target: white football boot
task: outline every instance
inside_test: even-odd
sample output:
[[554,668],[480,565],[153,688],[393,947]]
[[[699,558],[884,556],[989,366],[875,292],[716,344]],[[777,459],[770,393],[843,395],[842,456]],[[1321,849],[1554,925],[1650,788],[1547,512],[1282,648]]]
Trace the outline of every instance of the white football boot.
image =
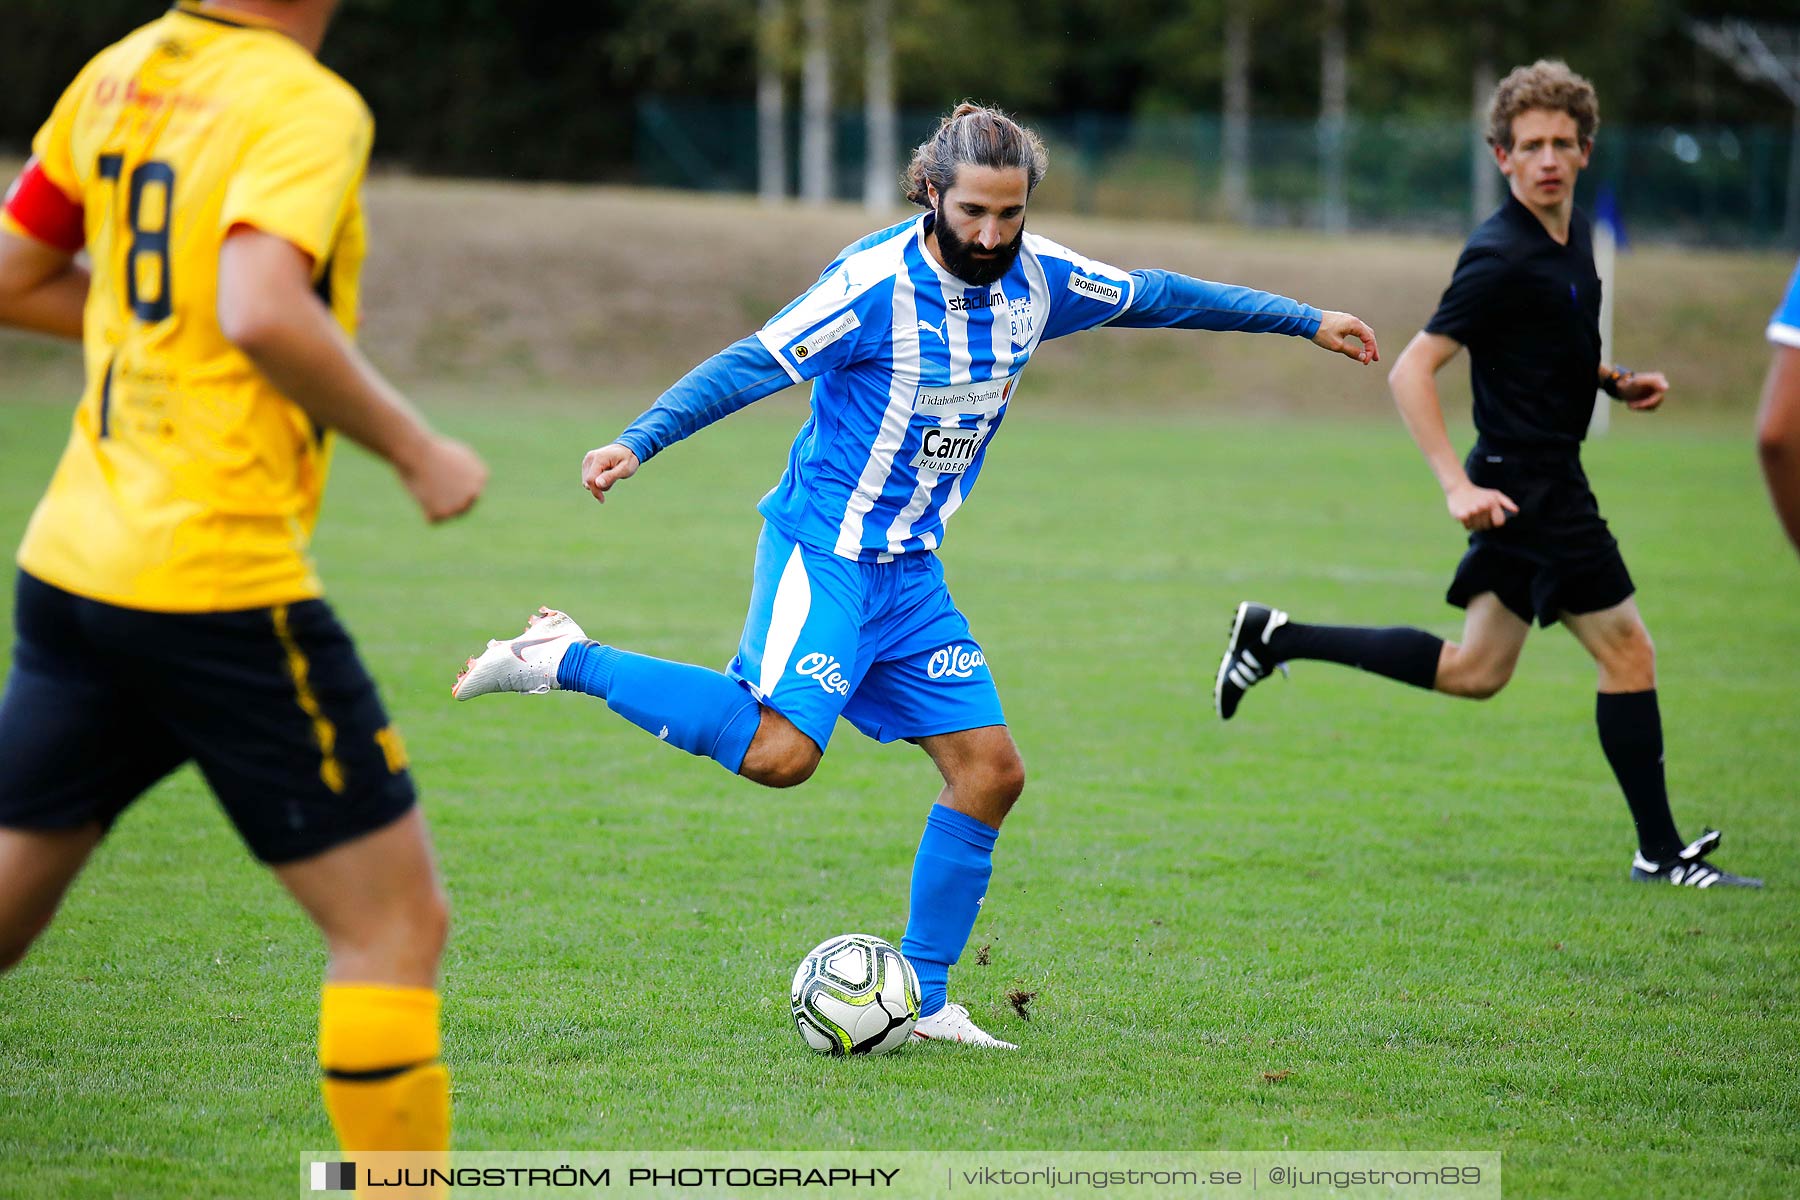
[[495,692],[540,694],[559,689],[556,674],[566,650],[575,643],[588,639],[574,619],[559,611],[541,607],[529,620],[524,632],[512,640],[492,640],[481,654],[468,660],[453,686],[452,696],[460,701]]
[[994,1049],[1017,1050],[1018,1046],[991,1036],[974,1024],[966,1007],[959,1004],[950,1003],[930,1016],[921,1018],[913,1030],[913,1036],[920,1039],[946,1041]]

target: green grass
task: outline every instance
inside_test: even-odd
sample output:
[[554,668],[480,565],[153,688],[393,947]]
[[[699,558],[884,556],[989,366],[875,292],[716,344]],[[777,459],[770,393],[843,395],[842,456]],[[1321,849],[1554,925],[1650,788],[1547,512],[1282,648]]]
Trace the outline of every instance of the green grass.
[[[1246,595],[1281,603],[1302,618],[1458,628],[1440,596],[1462,541],[1398,426],[1017,411],[944,554],[952,587],[992,662],[1031,781],[1005,832],[976,940],[992,964],[957,968],[952,993],[1022,1052],[985,1055],[926,1045],[877,1061],[828,1062],[803,1052],[784,1009],[791,967],[821,937],[853,928],[900,935],[912,849],[938,783],[924,755],[840,730],[818,775],[799,791],[767,792],[658,744],[584,697],[449,702],[447,685],[465,653],[550,602],[624,647],[719,666],[735,647],[758,523],[752,505],[776,474],[801,405],[773,400],[661,458],[599,510],[576,483],[579,451],[612,436],[623,410],[511,398],[444,417],[491,456],[494,486],[471,520],[426,533],[385,471],[354,451],[341,457],[317,550],[333,594],[407,735],[457,913],[443,993],[462,1149],[841,1148],[1501,1149],[1510,1196],[1789,1196],[1800,1192],[1796,768],[1800,766],[1800,569],[1768,515],[1744,428],[1632,420],[1589,452],[1590,471],[1631,563],[1658,647],[1670,777],[1683,832],[1725,826],[1724,865],[1768,877],[1767,892],[1699,894],[1626,885],[1631,825],[1592,734],[1592,665],[1561,629],[1535,634],[1513,686],[1489,704],[1459,703],[1311,663],[1256,691],[1230,727],[1211,716],[1210,680],[1232,605]],[[130,810],[31,957],[0,986],[0,1194],[67,1197],[288,1194],[297,1153],[330,1144],[312,1067],[321,946],[302,916],[247,856],[195,776],[184,772]],[[0,406],[0,540],[14,542],[66,434],[60,405]],[[1039,992],[1027,1023],[1002,998],[1015,985]]]

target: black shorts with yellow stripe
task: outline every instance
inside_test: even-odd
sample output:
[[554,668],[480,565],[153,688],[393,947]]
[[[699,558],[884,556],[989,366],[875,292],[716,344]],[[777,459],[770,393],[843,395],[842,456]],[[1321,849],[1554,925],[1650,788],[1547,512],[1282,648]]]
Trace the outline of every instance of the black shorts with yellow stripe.
[[25,829],[70,829],[96,821],[106,828],[144,791],[190,759],[196,763],[255,857],[271,865],[301,860],[389,824],[416,802],[403,747],[346,632],[323,600],[216,613],[157,613],[115,606],[72,595],[20,571],[16,583],[14,660],[0,704],[0,826]]

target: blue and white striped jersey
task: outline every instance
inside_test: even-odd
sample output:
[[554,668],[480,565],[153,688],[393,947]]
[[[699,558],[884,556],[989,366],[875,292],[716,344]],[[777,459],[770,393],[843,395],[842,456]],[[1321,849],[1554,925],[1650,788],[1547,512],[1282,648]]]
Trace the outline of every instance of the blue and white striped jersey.
[[[986,288],[968,285],[941,267],[925,245],[930,213],[870,235],[844,250],[815,284],[756,333],[690,373],[618,439],[642,460],[701,426],[791,382],[813,381],[810,416],[793,444],[783,476],[758,506],[764,517],[798,542],[865,562],[939,547],[947,520],[961,507],[981,473],[988,447],[1016,396],[1021,374],[1043,341],[1106,324],[1282,332],[1310,337],[1317,330],[1319,311],[1285,298],[1159,271],[1125,272],[1027,232],[1013,268]],[[782,374],[767,369],[772,356]]]

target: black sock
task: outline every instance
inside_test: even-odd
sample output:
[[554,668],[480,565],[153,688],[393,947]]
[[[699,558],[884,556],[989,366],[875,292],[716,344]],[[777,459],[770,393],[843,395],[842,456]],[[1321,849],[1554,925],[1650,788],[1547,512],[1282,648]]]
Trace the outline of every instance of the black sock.
[[1642,854],[1651,861],[1662,862],[1674,858],[1684,845],[1675,827],[1667,797],[1663,759],[1663,739],[1656,690],[1629,693],[1598,693],[1596,719],[1601,745],[1630,807]]
[[1290,622],[1278,627],[1272,636],[1270,647],[1280,660],[1309,659],[1333,662],[1367,671],[1429,690],[1434,687],[1443,640],[1422,630],[1406,627],[1373,628],[1369,627],[1309,625]]

